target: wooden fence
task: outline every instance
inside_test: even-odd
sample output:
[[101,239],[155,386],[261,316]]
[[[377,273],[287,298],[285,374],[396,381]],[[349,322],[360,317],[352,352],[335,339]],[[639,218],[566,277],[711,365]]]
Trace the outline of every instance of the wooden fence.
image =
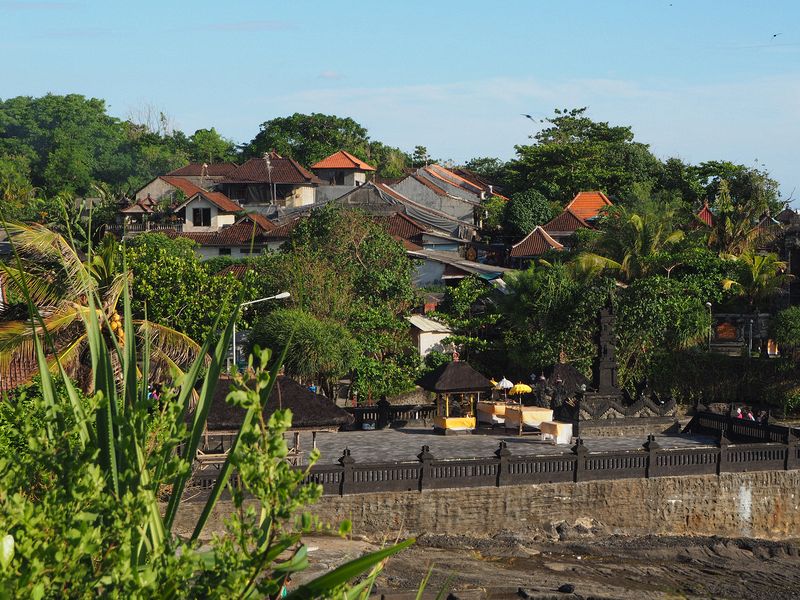
[[[634,478],[643,478],[800,469],[800,449],[796,430],[775,425],[761,426],[755,423],[702,412],[696,416],[687,428],[696,432],[719,433],[719,441],[713,445],[685,448],[662,448],[654,436],[650,436],[640,449],[593,453],[580,437],[570,453],[559,455],[512,455],[505,442],[501,442],[492,457],[469,459],[438,459],[432,455],[428,446],[423,446],[416,461],[398,462],[356,462],[347,448],[336,464],[315,465],[308,472],[305,482],[321,484],[325,495],[339,495],[380,492],[419,491],[433,489],[518,485]],[[195,473],[193,480],[196,488],[209,489],[215,481],[214,467]],[[729,435],[742,442],[733,444]]]

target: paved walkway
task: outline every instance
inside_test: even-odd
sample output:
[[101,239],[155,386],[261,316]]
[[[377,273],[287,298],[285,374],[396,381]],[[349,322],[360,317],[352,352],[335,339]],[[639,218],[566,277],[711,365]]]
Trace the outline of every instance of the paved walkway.
[[[501,441],[505,441],[513,455],[549,455],[570,452],[571,445],[554,445],[550,442],[543,442],[534,435],[520,437],[499,432],[446,436],[433,433],[432,428],[408,428],[373,431],[327,432],[317,434],[317,446],[321,452],[320,463],[336,463],[345,447],[350,449],[352,457],[358,462],[413,461],[423,445],[427,445],[436,459],[454,458],[472,458],[492,456]],[[640,439],[603,437],[605,438],[584,438],[584,444],[590,452],[639,449],[646,440]],[[676,436],[658,435],[658,442],[664,448],[681,448],[699,446],[715,445],[715,440],[709,437],[680,435]],[[311,447],[311,434],[301,434],[301,449],[306,457]]]

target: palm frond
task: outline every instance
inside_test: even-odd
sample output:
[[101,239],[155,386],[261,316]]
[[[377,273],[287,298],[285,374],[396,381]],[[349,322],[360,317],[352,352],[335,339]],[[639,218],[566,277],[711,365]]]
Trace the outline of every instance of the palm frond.
[[188,363],[195,358],[200,351],[200,345],[185,334],[169,327],[146,320],[136,320],[132,322],[138,329],[138,337],[149,336],[151,352],[165,355],[173,362],[179,365]]
[[6,229],[22,256],[36,256],[54,261],[61,265],[64,270],[68,281],[80,282],[84,286],[90,286],[90,278],[82,261],[75,249],[59,234],[39,224],[6,223]]

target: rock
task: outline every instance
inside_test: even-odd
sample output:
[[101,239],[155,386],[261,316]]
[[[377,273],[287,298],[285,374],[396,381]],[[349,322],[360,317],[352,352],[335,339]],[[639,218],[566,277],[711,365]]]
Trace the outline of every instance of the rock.
[[572,584],[567,583],[560,586],[557,591],[564,593],[573,593],[576,587]]
[[529,600],[527,599],[533,598],[532,597],[531,593],[527,590],[521,587],[518,590],[517,595],[524,599]]

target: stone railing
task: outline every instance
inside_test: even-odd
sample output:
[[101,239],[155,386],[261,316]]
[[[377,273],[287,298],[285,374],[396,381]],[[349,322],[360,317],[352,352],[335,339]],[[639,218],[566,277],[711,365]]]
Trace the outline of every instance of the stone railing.
[[428,425],[432,420],[436,411],[435,405],[392,405],[387,402],[379,401],[375,406],[345,407],[345,410],[354,416],[353,428],[362,429],[364,423],[374,423],[377,429],[382,429],[388,426],[410,424],[408,423]]
[[[751,423],[728,423],[728,428],[722,428],[718,416],[704,413],[695,417],[695,431],[720,432],[717,444],[687,448],[662,448],[653,435],[637,450],[592,452],[580,437],[570,453],[558,455],[513,455],[503,441],[491,457],[467,459],[437,459],[425,445],[415,461],[357,463],[346,448],[336,464],[319,464],[310,468],[304,481],[322,485],[324,495],[342,495],[377,492],[399,492],[449,488],[490,487],[656,477],[710,475],[756,471],[791,470],[800,468],[800,448],[795,430],[777,426],[761,427]],[[211,466],[194,473],[193,482],[196,488],[207,489],[213,486],[218,470]],[[759,439],[754,443],[731,443],[728,432],[743,440]]]

